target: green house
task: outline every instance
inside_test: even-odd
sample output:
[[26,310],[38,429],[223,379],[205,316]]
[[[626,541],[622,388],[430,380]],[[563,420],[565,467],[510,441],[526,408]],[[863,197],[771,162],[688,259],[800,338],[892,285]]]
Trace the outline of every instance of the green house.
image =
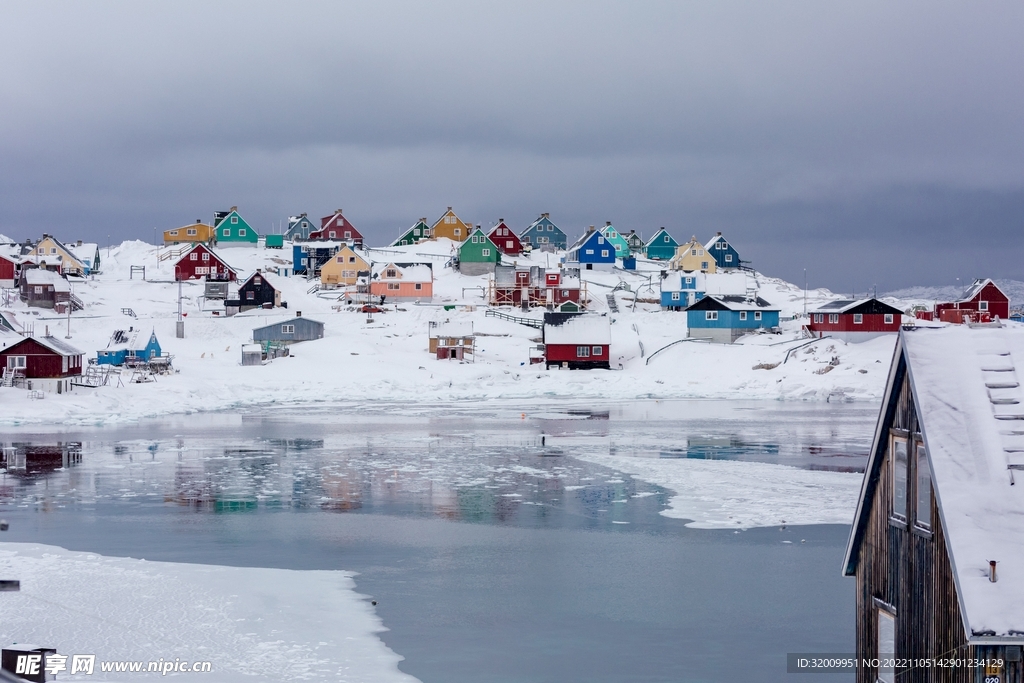
[[419,221],[410,228],[389,246],[399,246],[412,245],[430,237],[430,228],[426,223],[424,218],[420,218]]
[[472,232],[459,248],[459,271],[465,275],[479,275],[494,272],[496,264],[501,262],[501,252],[497,247],[478,226]]
[[214,225],[217,243],[222,246],[241,245],[249,244],[256,245],[259,240],[259,233],[247,223],[237,212],[237,207],[232,207],[227,211],[215,212]]
[[607,241],[613,245],[615,249],[615,256],[620,259],[630,256],[630,250],[629,245],[625,238],[618,232],[610,222],[606,222],[606,225],[600,231]]
[[648,259],[667,260],[671,260],[675,256],[679,243],[662,227],[650,240],[646,246],[646,255]]

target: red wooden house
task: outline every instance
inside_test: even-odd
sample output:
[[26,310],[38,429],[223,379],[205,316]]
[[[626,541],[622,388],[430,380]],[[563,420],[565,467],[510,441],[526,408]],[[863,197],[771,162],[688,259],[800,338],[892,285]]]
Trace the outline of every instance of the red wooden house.
[[40,338],[26,337],[0,350],[0,366],[3,370],[4,382],[30,390],[63,393],[72,390],[72,381],[82,374],[83,353],[65,342],[48,335]]
[[611,341],[610,322],[606,315],[552,312],[545,313],[542,333],[546,367],[559,366],[573,369],[610,368],[610,345]]
[[851,342],[864,341],[885,334],[894,334],[899,332],[901,326],[903,312],[874,298],[833,301],[810,313],[810,320],[806,328],[817,337],[829,336]]
[[491,305],[498,306],[502,305],[521,306],[525,303],[529,306],[559,307],[569,301],[582,309],[585,298],[585,290],[581,288],[581,281],[578,268],[560,269],[545,269],[536,265],[528,268],[497,264],[495,268],[494,277],[490,283],[488,300]]
[[1002,320],[1006,320],[1009,316],[1009,299],[991,279],[977,279],[958,301],[937,303],[935,307],[935,317],[945,322],[962,323],[965,317],[975,320],[985,320],[997,317]]
[[358,247],[362,247],[364,239],[362,235],[348,219],[342,215],[342,209],[337,209],[334,214],[321,218],[321,229],[317,231],[312,231],[309,236],[309,240],[336,240],[350,242]]
[[174,270],[176,281],[197,279],[205,277],[209,281],[236,281],[237,272],[229,266],[207,246],[202,244],[196,244],[182,255],[175,265]]
[[523,253],[523,244],[519,237],[504,222],[503,217],[492,229],[488,235],[489,238],[503,254],[510,255],[519,255]]
[[17,257],[0,254],[0,287],[12,289],[17,286],[20,267]]

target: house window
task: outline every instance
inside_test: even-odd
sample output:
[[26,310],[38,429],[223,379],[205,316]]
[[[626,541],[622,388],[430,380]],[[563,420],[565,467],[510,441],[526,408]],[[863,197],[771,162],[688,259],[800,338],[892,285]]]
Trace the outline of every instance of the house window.
[[706,315],[705,319],[709,321],[716,320],[718,319],[718,311],[705,311]]
[[697,249],[692,249],[691,251],[691,255],[693,256],[697,256]]
[[27,366],[27,356],[8,356],[7,361],[7,368],[11,370],[25,369]]
[[344,221],[343,217],[339,216],[336,222],[337,226],[342,226],[344,225]]
[[190,260],[194,261],[197,260],[198,260],[198,254],[194,252],[191,254],[190,255]]
[[760,311],[756,311],[755,310],[754,315],[755,320],[759,321],[762,320],[762,312]]
[[577,358],[589,358],[590,354],[590,346],[578,346],[576,354]]
[[[187,235],[189,236],[193,236],[197,235],[197,229],[187,229]],[[176,230],[175,233],[176,235]]]
[[832,324],[838,324],[839,320],[839,314],[829,314],[829,323]]
[[[879,622],[878,626],[879,646],[878,656],[880,660],[879,673],[879,683],[896,683],[896,668],[891,666],[896,655],[896,616],[883,609],[879,609]],[[891,665],[886,668],[885,664]]]
[[884,317],[884,323],[887,324],[892,324],[894,320],[894,318],[893,314],[885,314]]
[[202,252],[202,260],[205,262],[210,260],[210,255],[208,252],[204,252],[203,254]]
[[705,261],[703,263],[702,261],[701,268],[703,270],[707,270],[709,266],[709,262]]
[[601,256],[606,258],[609,254],[609,251],[607,250],[602,250],[601,252]]
[[231,224],[237,224],[238,222],[238,216],[232,216],[231,219]]
[[510,250],[514,248],[514,244],[513,241],[510,240],[506,242],[506,248]]
[[385,276],[388,278],[393,278],[397,277],[397,271],[394,269],[388,269],[386,272]]
[[226,228],[222,230],[222,236],[225,237],[229,237],[230,235],[230,228]]
[[461,229],[459,228],[455,228],[454,231],[453,230],[455,236],[461,236]]
[[400,289],[400,283],[388,283],[387,289],[391,291],[398,290]]
[[918,526],[925,529],[931,529],[931,498],[932,494],[930,470],[926,449],[923,443],[919,441],[915,443],[915,455],[917,490],[916,501],[916,512],[915,519]]
[[50,249],[50,253],[51,255],[55,255],[57,253],[57,249],[55,247],[51,247]]
[[732,255],[730,254],[726,254],[725,257],[725,262],[732,262]]
[[901,521],[905,521],[907,517],[908,452],[908,440],[904,437],[892,436],[890,446],[890,453],[892,465],[891,471],[893,482],[892,494],[893,516]]
[[856,324],[862,324],[863,322],[863,314],[853,314],[853,323]]
[[34,286],[34,293],[37,294],[42,294],[43,292],[43,286]]
[[562,290],[562,296],[564,297],[568,297],[569,295],[569,290]]
[[665,242],[669,242],[669,236],[664,236],[663,241]]
[[739,319],[744,322],[747,318],[747,312],[742,310],[739,314]]
[[980,301],[979,304],[979,311],[980,311],[984,312],[989,310],[988,302],[986,301]]
[[824,314],[823,314],[817,313],[819,314],[814,314],[814,322],[817,323],[822,323],[824,318]]
[[301,227],[303,228],[307,228],[308,227],[308,223],[304,221],[301,223]]
[[345,231],[344,234],[344,238],[346,239],[350,239],[351,237],[351,231]]
[[724,242],[718,242],[717,247],[719,249],[725,249],[726,245],[726,243]]
[[586,251],[585,249],[585,254],[589,255],[593,255],[594,254],[594,250],[592,249],[587,249]]
[[173,231],[169,231],[169,235],[172,236],[177,236],[178,234],[178,230],[171,230]]
[[238,231],[239,236],[245,236],[246,234],[246,230],[243,228]]
[[603,351],[603,347],[601,346],[593,346],[592,349],[592,355],[594,356],[598,356],[602,355]]
[[294,334],[295,330],[295,325],[282,325],[281,330],[281,334]]
[[676,301],[680,300],[680,293],[678,292],[672,292],[671,295],[671,300]]
[[332,230],[333,231],[329,231],[328,237],[331,239],[337,238],[336,237],[336,232]]
[[693,278],[691,277],[687,277],[685,278],[685,282],[687,285],[691,285],[693,282]]
[[250,291],[246,293],[246,299],[249,300],[254,300],[254,292]]
[[600,237],[598,237],[598,244],[604,244],[605,242],[604,237],[602,236]]
[[488,248],[483,248],[481,251],[481,255],[484,257],[489,257],[490,253],[490,249]]
[[422,290],[422,283],[415,283],[414,288],[414,289],[418,291]]

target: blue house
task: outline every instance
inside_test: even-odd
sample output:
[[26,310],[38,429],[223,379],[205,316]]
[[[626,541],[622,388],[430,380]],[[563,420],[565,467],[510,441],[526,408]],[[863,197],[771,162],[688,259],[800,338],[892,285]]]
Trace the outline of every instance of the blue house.
[[567,251],[566,262],[574,267],[578,267],[582,270],[611,270],[615,264],[616,260],[615,246],[600,232],[595,230],[594,226],[590,226],[585,234],[576,241]]
[[778,327],[780,310],[759,297],[752,299],[740,296],[705,296],[687,308],[688,337],[722,343],[734,343],[740,336],[761,330],[772,330]]
[[127,331],[118,330],[113,333],[106,349],[97,352],[97,364],[120,366],[129,361],[147,362],[159,357],[163,354],[154,330],[150,336],[148,342],[142,347],[138,347],[136,343],[139,332],[131,328]]
[[548,213],[542,213],[539,218],[529,225],[519,236],[522,243],[531,245],[533,249],[548,251],[566,249],[568,245],[566,234],[551,221]]
[[304,242],[300,244],[293,244],[293,273],[297,275],[305,275],[309,277],[317,276],[321,267],[331,259],[340,249],[343,243],[331,242]]
[[288,223],[288,227],[284,235],[285,239],[293,242],[298,241],[304,241],[309,239],[309,233],[316,228],[305,212],[295,216],[289,217]]
[[738,268],[742,263],[736,250],[723,236],[721,232],[717,232],[715,236],[705,244],[705,249],[709,255],[714,258],[719,269]]
[[705,274],[698,271],[689,272],[681,271],[662,271],[661,282],[661,305],[663,309],[680,311],[700,300],[705,296]]
[[645,253],[648,259],[666,260],[671,260],[675,255],[679,244],[663,227],[647,242],[645,249]]

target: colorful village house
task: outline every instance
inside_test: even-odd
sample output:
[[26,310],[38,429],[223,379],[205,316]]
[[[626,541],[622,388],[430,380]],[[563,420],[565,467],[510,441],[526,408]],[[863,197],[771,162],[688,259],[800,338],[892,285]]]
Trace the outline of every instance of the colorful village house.
[[238,288],[238,298],[225,301],[225,313],[230,316],[238,312],[243,312],[258,308],[269,309],[282,306],[282,296],[280,288],[274,286],[267,274],[258,269]]
[[614,248],[600,231],[596,231],[593,226],[589,226],[585,234],[576,241],[567,251],[565,260],[567,264],[585,270],[610,270],[614,267],[616,259]]
[[219,246],[235,246],[256,245],[259,241],[259,233],[247,223],[238,213],[237,208],[233,206],[227,211],[216,212],[214,218],[214,226],[216,230],[216,241]]
[[605,225],[600,231],[604,236],[613,246],[615,250],[615,258],[623,258],[629,256],[630,252],[629,246],[626,240],[609,221]]
[[85,275],[99,274],[101,271],[101,259],[99,247],[98,243],[89,243],[79,240],[73,244],[66,245],[76,259],[85,265]]
[[49,234],[44,234],[42,238],[27,255],[41,267],[59,270],[66,275],[88,276],[91,271],[91,263],[86,263],[82,261],[64,244]]
[[128,330],[116,330],[112,335],[106,348],[97,352],[97,364],[119,366],[129,363],[149,362],[162,356],[162,350],[154,330],[152,331],[146,344],[140,348],[137,343],[139,331],[132,328]]
[[706,295],[686,309],[687,315],[688,337],[720,343],[733,343],[741,336],[763,330],[768,331],[778,328],[780,310],[759,297],[754,299],[738,296],[718,296]]
[[[1024,328],[991,325],[974,327],[956,326],[903,330],[899,332],[843,564],[843,574],[855,578],[856,681],[996,681],[1006,683],[1024,681],[1024,524],[1024,497],[1018,481],[1024,474],[1024,448],[1016,426],[1024,423],[1024,396],[1018,381],[1024,374]],[[958,668],[926,669],[917,662],[939,662],[946,658],[957,659]]]
[[322,287],[329,289],[356,285],[360,275],[367,275],[370,269],[370,264],[366,260],[347,245],[344,245],[326,262],[320,268],[320,278]]
[[288,226],[284,234],[286,240],[293,242],[308,240],[314,228],[313,222],[309,219],[307,213],[303,212],[297,216],[290,216],[288,220]]
[[528,245],[535,249],[546,251],[564,250],[568,247],[567,235],[551,221],[548,213],[542,213],[539,218],[529,225],[520,235],[520,239],[524,246]]
[[699,271],[661,271],[661,287],[660,302],[663,310],[682,311],[705,296],[706,291],[705,284],[705,274]]
[[811,334],[818,337],[828,336],[848,342],[863,342],[887,334],[897,334],[901,328],[903,311],[873,298],[857,300],[841,300],[829,302],[809,314],[809,321],[806,327]]
[[569,369],[609,369],[611,335],[609,318],[604,314],[568,313],[553,312],[544,314],[544,321],[542,332],[546,367],[561,367]]
[[430,228],[431,239],[446,238],[456,242],[464,242],[473,231],[473,225],[462,221],[454,212],[451,207],[448,207],[446,211]]
[[47,330],[47,335],[43,337],[24,337],[0,350],[0,368],[3,368],[3,385],[51,393],[65,393],[73,390],[75,381],[82,375],[83,353],[63,340],[50,336]]
[[226,264],[226,262],[213,252],[211,248],[203,244],[195,244],[186,252],[180,256],[174,267],[174,277],[176,281],[184,281],[204,278],[208,281],[228,282],[236,280],[237,274],[235,270]]
[[338,242],[316,242],[293,243],[293,273],[297,275],[305,275],[308,280],[320,276],[321,268],[345,245]]
[[432,297],[433,271],[430,263],[392,263],[383,264],[375,263],[371,266],[371,277],[368,290],[372,296],[379,297],[381,301],[430,301]]
[[404,232],[399,238],[392,242],[390,246],[403,246],[412,245],[430,239],[431,235],[431,229],[426,223],[426,218],[422,217],[415,224]]
[[641,235],[634,230],[631,230],[624,238],[628,246],[630,255],[636,255],[644,252],[645,243]]
[[364,238],[351,222],[344,216],[341,209],[337,209],[332,215],[321,218],[321,230],[310,232],[309,240],[337,240],[352,244],[358,248],[362,247]]
[[498,223],[493,227],[488,236],[492,243],[504,254],[512,256],[522,255],[523,251],[523,244],[519,238],[505,223],[503,218],[499,218]]
[[983,321],[997,317],[1001,320],[1006,320],[1009,315],[1009,297],[990,279],[978,279],[966,290],[959,300],[951,302],[937,303],[935,307],[935,314],[938,319],[945,322],[960,323],[967,319],[973,322]]
[[198,218],[194,223],[178,228],[163,231],[163,240],[165,245],[186,243],[199,243],[212,244],[216,242],[215,230],[213,226],[202,223]]
[[21,268],[20,260],[16,256],[5,254],[0,254],[0,288],[11,289],[17,287]]
[[437,360],[448,359],[463,361],[474,358],[475,338],[472,321],[446,321],[430,321],[428,328],[428,352],[434,355]]
[[566,303],[573,304],[565,308],[578,311],[583,309],[586,298],[585,286],[581,287],[580,271],[576,268],[548,269],[538,266],[522,267],[496,264],[493,278],[489,282],[488,303],[493,306],[515,306],[538,307],[542,306],[550,310],[559,309]]
[[707,251],[702,243],[701,244],[694,235],[689,243],[678,247],[675,255],[670,262],[671,270],[696,271],[708,273],[715,273],[717,269],[717,262]]
[[501,262],[501,252],[479,226],[473,230],[468,239],[460,245],[458,252],[458,271],[464,275],[476,276],[494,272],[495,265]]
[[58,272],[37,267],[23,267],[20,272],[19,291],[20,298],[28,307],[53,309],[58,313],[65,313],[69,304],[74,311],[84,308],[79,300],[73,296],[70,284],[67,279]]
[[719,269],[727,269],[740,267],[741,263],[738,252],[723,236],[721,232],[717,232],[715,236],[705,244],[705,249],[714,259]]
[[647,243],[645,249],[645,254],[648,259],[670,261],[674,258],[679,247],[679,245],[663,226]]
[[324,337],[325,323],[302,317],[300,310],[294,318],[253,329],[252,335],[254,342],[261,344],[273,343],[280,344],[289,344],[320,339]]

